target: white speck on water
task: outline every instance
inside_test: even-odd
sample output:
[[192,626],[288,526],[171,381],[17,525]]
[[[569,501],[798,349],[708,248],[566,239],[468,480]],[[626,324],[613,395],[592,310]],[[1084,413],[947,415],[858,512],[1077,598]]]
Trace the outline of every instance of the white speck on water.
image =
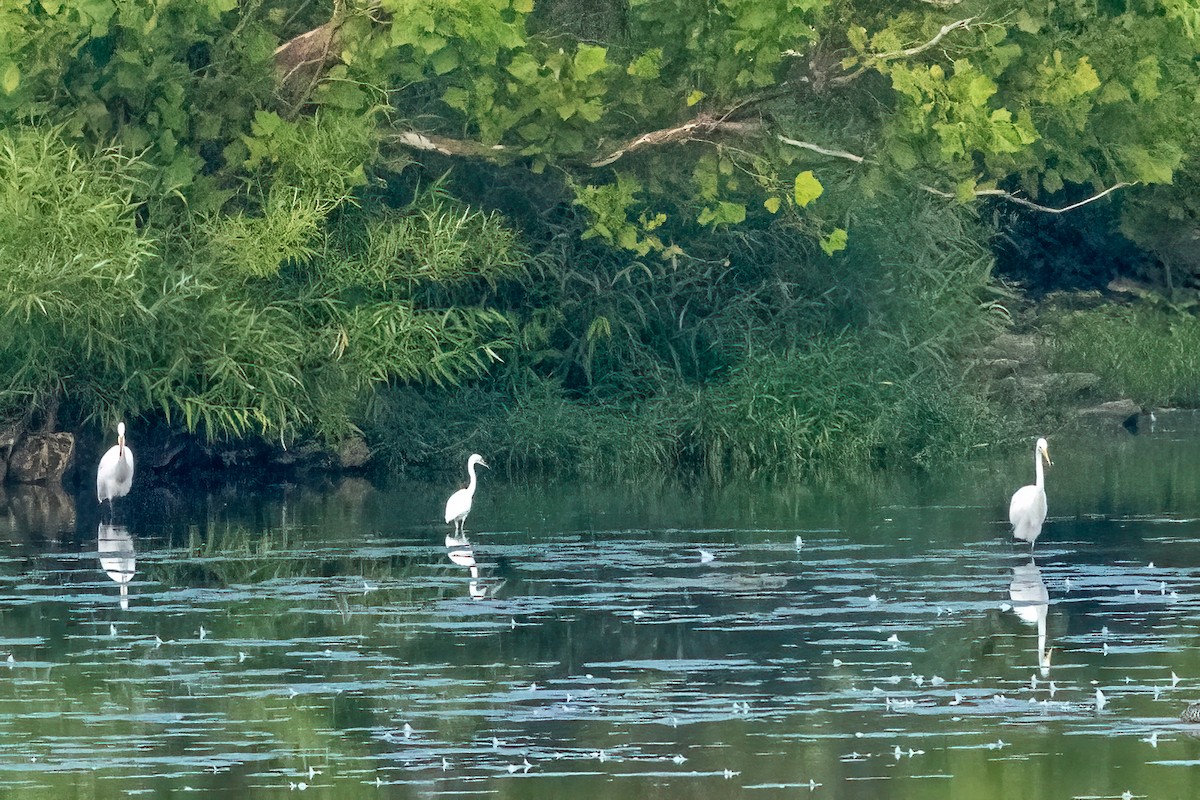
[[892,634],[887,640],[887,642],[895,644],[899,644],[900,640],[897,634]]
[[710,551],[703,549],[699,550],[701,564],[702,563],[709,563],[715,559],[715,555]]
[[414,733],[414,729],[410,724],[406,722],[403,727],[403,733],[405,738],[407,739],[412,737]]
[[795,538],[795,548],[798,550],[802,549],[803,545],[803,540],[801,536],[797,535]]
[[878,598],[876,594],[873,593],[867,598],[870,603],[876,603],[878,602]]
[[1095,692],[1095,710],[1098,712],[1103,710],[1107,704],[1107,699],[1101,689],[1097,688]]
[[1173,670],[1171,676],[1171,683],[1173,689],[1179,684],[1181,680]]
[[202,624],[199,629],[199,640],[204,640],[207,636],[208,632]]
[[1140,740],[1147,743],[1153,748],[1157,748],[1158,744],[1158,732],[1154,731],[1147,737]]

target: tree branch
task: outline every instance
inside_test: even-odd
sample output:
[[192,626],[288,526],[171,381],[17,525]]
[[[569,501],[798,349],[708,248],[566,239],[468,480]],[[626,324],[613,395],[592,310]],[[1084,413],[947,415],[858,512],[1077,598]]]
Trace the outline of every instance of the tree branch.
[[[1090,197],[1064,207],[1058,208],[1042,205],[1021,197],[999,189],[975,190],[973,196],[994,196],[1041,212],[1059,214],[1068,212],[1098,200],[1121,188],[1135,185],[1135,182],[1120,182]],[[957,197],[956,193],[943,191],[927,185],[921,185],[920,188],[932,194],[942,197],[952,199]]]
[[732,133],[742,136],[757,132],[761,129],[761,121],[736,122],[702,113],[690,121],[676,127],[657,130],[634,137],[607,155],[593,161],[588,165],[594,168],[607,166],[625,156],[642,149],[669,143],[699,139],[703,140],[712,135],[723,133]]
[[787,145],[810,150],[828,156],[845,159],[858,163],[863,163],[867,160],[865,158],[846,151],[829,149],[810,143],[792,139],[781,135],[777,135],[777,139]]
[[288,107],[286,116],[290,116],[304,104],[313,89],[330,67],[340,61],[340,29],[346,17],[345,0],[335,0],[333,13],[329,21],[319,27],[299,35],[277,47],[274,53],[274,59],[280,95]]
[[[967,30],[976,17],[968,17],[942,26],[938,33],[930,40],[922,44],[896,51],[866,56],[863,63],[853,72],[830,79],[830,83],[836,85],[844,85],[856,79],[872,65],[902,58],[912,57],[934,47],[946,36],[953,31],[961,29]],[[786,51],[790,56],[795,51]]]
[[487,145],[479,142],[411,131],[401,131],[385,134],[383,138],[395,144],[411,149],[426,152],[435,152],[444,156],[484,158],[494,161],[517,156],[516,151],[503,145]]

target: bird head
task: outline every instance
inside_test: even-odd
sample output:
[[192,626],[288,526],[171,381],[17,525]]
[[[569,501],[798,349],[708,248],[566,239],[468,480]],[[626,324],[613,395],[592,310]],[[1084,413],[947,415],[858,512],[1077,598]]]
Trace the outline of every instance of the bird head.
[[123,454],[123,450],[125,442],[125,426],[124,422],[119,422],[117,427],[119,452]]
[[1045,462],[1046,466],[1052,466],[1053,464],[1049,456],[1048,449],[1048,444],[1045,438],[1040,438],[1037,442],[1037,450]]
[[472,454],[469,459],[469,462],[473,464],[477,464],[486,468],[490,468],[484,459],[480,454]]

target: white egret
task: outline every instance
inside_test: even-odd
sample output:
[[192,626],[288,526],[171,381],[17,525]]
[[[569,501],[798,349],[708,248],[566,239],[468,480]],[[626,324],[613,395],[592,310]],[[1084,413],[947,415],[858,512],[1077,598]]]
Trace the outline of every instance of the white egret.
[[1013,577],[1010,587],[1010,597],[1013,611],[1022,621],[1037,625],[1037,657],[1041,676],[1048,677],[1051,664],[1052,648],[1047,649],[1047,621],[1049,597],[1048,591],[1037,565],[1032,559],[1027,565],[1018,565],[1013,568]]
[[1048,444],[1045,438],[1038,438],[1034,453],[1036,479],[1034,484],[1021,487],[1012,497],[1009,510],[1009,517],[1015,537],[1030,542],[1031,548],[1039,535],[1047,513],[1047,503],[1044,485],[1044,476],[1042,460],[1044,457],[1046,466],[1052,465],[1048,452]]
[[104,454],[100,461],[97,472],[97,496],[100,503],[109,500],[111,506],[113,499],[127,495],[131,488],[134,471],[134,456],[125,443],[125,426],[122,421],[117,427],[118,436],[117,443]]
[[468,458],[467,467],[469,475],[469,482],[468,486],[453,493],[448,499],[445,510],[445,523],[455,523],[455,533],[461,535],[465,521],[472,508],[473,497],[477,484],[476,465],[480,465],[486,468],[488,465],[480,454],[473,454]]

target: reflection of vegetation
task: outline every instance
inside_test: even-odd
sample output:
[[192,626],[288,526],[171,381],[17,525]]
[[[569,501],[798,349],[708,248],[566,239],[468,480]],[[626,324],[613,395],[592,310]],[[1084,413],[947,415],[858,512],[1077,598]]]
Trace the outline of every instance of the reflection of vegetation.
[[196,526],[189,528],[186,543],[181,549],[158,551],[143,557],[141,564],[146,576],[169,587],[226,587],[287,578],[324,578],[334,576],[360,577],[377,581],[402,579],[416,575],[426,565],[421,561],[397,557],[384,559],[368,558],[351,554],[321,553],[305,550],[286,528],[276,528],[259,531],[236,525],[222,525],[203,532]]

